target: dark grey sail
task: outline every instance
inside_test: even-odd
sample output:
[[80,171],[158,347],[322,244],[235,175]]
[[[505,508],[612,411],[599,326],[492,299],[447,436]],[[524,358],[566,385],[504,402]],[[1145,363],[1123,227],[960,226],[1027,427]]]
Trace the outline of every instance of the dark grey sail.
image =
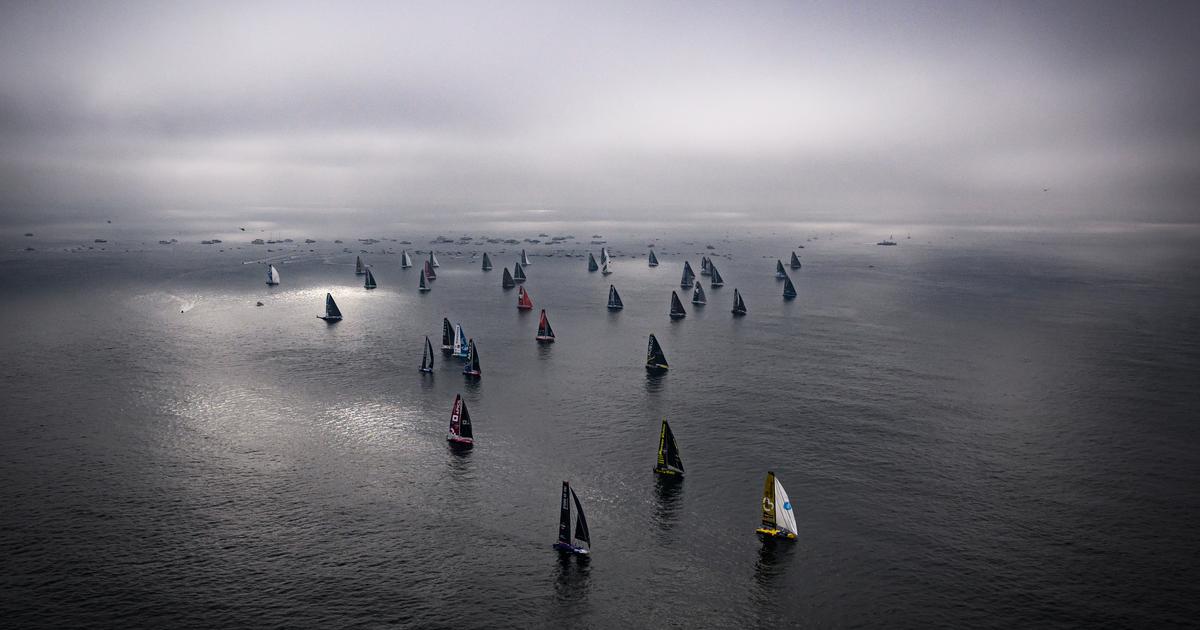
[[325,308],[326,312],[323,318],[327,321],[338,321],[342,319],[342,314],[331,294],[327,293]]
[[710,288],[717,288],[723,286],[723,279],[715,265],[710,261],[709,267],[710,273]]
[[485,252],[482,259],[482,271],[489,271],[493,269],[493,266],[488,254]]
[[558,542],[569,545],[571,541],[570,512],[570,490],[568,481],[563,481],[560,511],[560,520],[558,538]]
[[430,291],[430,287],[428,281],[427,276],[423,268],[419,280],[419,286],[418,288],[420,292],[426,292]]
[[464,368],[463,373],[468,376],[479,377],[481,374],[479,358],[477,348],[472,339],[468,344],[468,352],[469,356],[467,365]]
[[784,299],[789,300],[795,298],[797,294],[796,290],[790,278],[785,275],[785,284],[783,294]]
[[700,275],[702,276],[706,276],[710,275],[710,267],[711,261],[706,257],[702,255]]
[[577,513],[574,539],[585,542],[590,548],[590,533],[586,521],[585,515],[577,495],[572,488],[570,491]]
[[412,267],[412,262],[406,250],[402,250],[401,257],[401,268],[406,269]]
[[455,333],[454,329],[448,319],[449,318],[444,318],[443,323],[442,346],[443,353],[449,353],[453,352]]
[[647,370],[656,371],[668,370],[669,366],[662,348],[656,338],[654,334],[650,334],[648,344],[646,366]]
[[790,258],[790,267],[793,269],[800,269],[802,266],[800,261],[798,258],[797,254],[793,251]]
[[648,265],[651,267],[655,267],[659,265],[659,262],[653,250],[650,250],[648,258]]
[[375,289],[377,285],[373,275],[370,269],[367,269],[365,275],[364,288],[369,289]]
[[432,372],[434,365],[434,356],[431,341],[427,335],[425,338],[425,345],[421,364],[420,371],[425,372]]
[[461,405],[461,413],[458,426],[458,435],[462,438],[473,439],[472,425],[468,409],[464,400]]
[[787,276],[784,266],[781,260],[777,260],[776,275],[776,279],[785,279]]
[[614,285],[610,285],[607,308],[610,310],[619,310],[623,309],[623,303]]
[[502,286],[503,288],[508,289],[515,287],[515,281],[512,275],[506,266],[503,271]]
[[695,280],[695,275],[689,262],[685,261],[682,275],[680,283],[680,286],[684,288],[690,288]]
[[653,472],[665,475],[677,475],[682,476],[684,470],[677,443],[667,422],[664,418],[660,430],[660,440],[657,464]]
[[527,279],[522,265],[519,261],[518,263],[514,263],[514,270],[512,275],[513,279],[517,282],[523,282]]
[[600,269],[597,263],[595,258],[591,252],[588,252],[588,272],[594,272]]
[[695,282],[691,303],[701,305],[706,305],[706,297],[699,280]]
[[676,292],[672,291],[670,314],[671,319],[679,319],[686,316],[686,312]]
[[741,295],[735,287],[734,302],[732,313],[736,316],[746,315],[747,310]]
[[366,268],[360,256],[356,256],[356,260],[355,275],[365,275]]

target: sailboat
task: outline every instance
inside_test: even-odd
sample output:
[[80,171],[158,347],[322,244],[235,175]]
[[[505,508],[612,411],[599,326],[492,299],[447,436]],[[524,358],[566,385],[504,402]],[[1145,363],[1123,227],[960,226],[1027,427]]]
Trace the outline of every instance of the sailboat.
[[433,267],[430,262],[426,260],[423,266],[423,272],[426,277],[428,281],[436,280],[436,273],[433,269]]
[[515,281],[512,275],[506,266],[503,271],[502,286],[505,289],[509,289],[515,286]]
[[462,358],[470,358],[470,348],[461,323],[457,323],[455,327],[453,347],[453,355]]
[[670,314],[671,319],[680,319],[686,316],[686,312],[676,292],[672,291]]
[[664,418],[661,424],[657,463],[653,472],[663,475],[683,477],[684,469],[677,444],[668,423]]
[[432,346],[428,336],[426,336],[422,361],[419,370],[424,373],[432,373],[434,364],[434,358]]
[[429,257],[429,262],[431,266],[435,268],[440,266],[435,254],[431,249]]
[[548,320],[545,309],[542,309],[540,316],[536,340],[540,342],[555,342],[555,335]]
[[413,265],[411,258],[406,250],[402,250],[401,257],[401,268],[404,269],[411,268]]
[[889,238],[884,240],[877,243],[877,245],[882,246],[894,246],[898,244],[893,240],[893,236],[889,236]]
[[695,275],[689,262],[685,261],[682,275],[680,283],[680,286],[684,288],[690,288],[695,279]]
[[692,299],[692,304],[702,305],[706,305],[706,297],[700,282],[698,279],[695,283]]
[[710,261],[709,265],[710,277],[710,288],[717,288],[723,286],[723,279],[715,265]]
[[419,292],[427,292],[431,290],[431,288],[428,282],[427,276],[422,269],[419,282]]
[[473,446],[473,438],[471,422],[467,407],[460,394],[456,394],[453,406],[447,438],[451,445],[469,448]]
[[602,275],[609,275],[613,272],[610,267],[610,263],[608,259],[605,259],[601,267],[601,271]]
[[599,267],[594,256],[591,252],[588,252],[588,271],[593,272],[598,271]]
[[737,289],[735,287],[734,300],[734,304],[731,312],[736,316],[743,316],[748,312],[741,296]]
[[784,266],[781,260],[777,260],[776,275],[776,279],[785,279],[787,276]]
[[648,263],[649,267],[656,267],[660,264],[653,250],[650,250],[648,258]]
[[700,276],[710,276],[710,268],[711,262],[706,256],[702,256],[701,265]]
[[356,256],[355,275],[365,275],[366,268],[360,256]]
[[455,334],[454,330],[448,319],[444,317],[443,322],[442,342],[441,349],[444,354],[449,354],[453,353]]
[[790,264],[791,269],[800,269],[802,266],[800,261],[797,255],[794,251],[791,253]]
[[268,265],[266,284],[270,286],[280,285],[280,276],[278,271],[273,264]]
[[610,310],[619,310],[623,309],[623,304],[617,291],[614,286],[610,284],[610,288],[607,307]]
[[464,375],[475,377],[481,377],[480,364],[477,349],[472,339],[468,343],[468,361],[463,370]]
[[665,355],[659,343],[654,334],[650,334],[649,336],[646,366],[647,371],[666,371],[669,367]]
[[488,254],[485,252],[482,259],[482,271],[490,271],[494,268]]
[[773,473],[769,471],[765,481],[761,506],[762,516],[762,526],[755,531],[763,537],[764,541],[776,538],[790,540],[795,540],[797,536],[797,527],[793,510],[788,497],[783,487]]
[[611,257],[606,247],[602,247],[601,252],[601,264],[602,266],[607,263],[611,262]]
[[514,263],[514,270],[512,276],[513,280],[518,283],[526,281],[526,276],[523,268],[520,262],[516,262],[518,263]]
[[783,292],[783,296],[785,300],[789,300],[793,299],[797,296],[797,292],[790,278],[785,275],[785,284]]
[[364,286],[365,289],[375,289],[377,286],[374,276],[370,269],[368,268],[365,275]]
[[343,317],[341,312],[331,294],[327,293],[325,304],[325,314],[317,317],[331,323],[341,321]]
[[527,266],[531,264],[531,263],[526,253],[526,249],[522,249],[521,253],[520,262],[523,265]]
[[518,292],[517,308],[520,310],[530,310],[534,307],[532,301],[528,293],[522,285]]
[[[567,481],[563,480],[558,538],[552,547],[561,552],[580,555],[588,555],[590,551],[590,535],[582,508],[579,499]],[[576,524],[572,537],[571,518],[571,505],[572,499],[577,513]],[[583,547],[578,543],[585,543],[588,547]]]

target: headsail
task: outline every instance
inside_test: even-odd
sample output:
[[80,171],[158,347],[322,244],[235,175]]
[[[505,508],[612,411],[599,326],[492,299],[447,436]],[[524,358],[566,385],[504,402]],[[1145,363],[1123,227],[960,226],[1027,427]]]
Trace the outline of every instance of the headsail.
[[539,325],[536,337],[537,341],[547,342],[551,342],[555,341],[555,334],[552,329],[547,316],[545,309],[542,309],[540,314]]
[[588,252],[588,271],[591,272],[598,271],[599,267],[594,256],[591,252]]
[[610,288],[607,308],[611,310],[618,310],[623,309],[623,304],[615,286],[610,284]]
[[649,370],[667,370],[669,367],[662,348],[659,343],[654,334],[650,334],[648,344],[646,367]]
[[787,300],[794,299],[797,295],[796,290],[790,278],[785,273],[785,284],[783,292],[783,297]]
[[720,274],[715,265],[710,261],[709,267],[710,271],[710,287],[715,288],[723,286],[723,279]]
[[489,271],[493,269],[493,266],[488,254],[489,253],[484,252],[482,260],[482,271]]
[[428,336],[425,336],[425,343],[420,371],[425,372],[432,372],[434,360],[432,345]]
[[513,277],[506,266],[503,271],[502,286],[503,288],[507,289],[511,288],[515,286],[515,282]]
[[463,373],[468,376],[479,377],[481,374],[479,358],[477,348],[472,339],[468,343],[468,353],[469,357],[467,365],[464,368]]
[[684,471],[677,444],[667,421],[663,419],[660,431],[660,440],[657,465],[653,471],[666,475],[682,475]]
[[585,515],[580,502],[576,493],[571,489],[571,495],[577,512],[576,525],[574,533],[574,538],[578,541],[586,542],[590,548],[590,535],[586,521]]
[[429,257],[429,262],[432,267],[439,267],[440,265],[435,254],[431,249]]
[[369,289],[375,289],[377,285],[373,274],[369,268],[368,268],[365,275],[364,288]]
[[648,265],[651,267],[655,267],[659,265],[659,262],[653,250],[650,250],[648,258]]
[[522,249],[521,254],[520,263],[527,266],[531,264],[527,255],[525,249]]
[[790,263],[790,267],[793,269],[800,269],[802,265],[796,253],[793,251],[791,254]]
[[268,266],[266,284],[272,286],[280,284],[280,276],[278,271],[274,265],[270,264]]
[[695,283],[692,299],[692,304],[702,305],[706,304],[706,297],[699,280],[698,279]]
[[533,304],[530,296],[523,286],[520,286],[518,293],[517,308],[521,310],[529,310],[533,308]]
[[685,261],[682,275],[680,283],[681,287],[687,288],[691,287],[695,279],[695,275],[689,262]]
[[672,291],[671,305],[670,312],[670,317],[673,319],[679,319],[686,316],[686,312],[676,292]]
[[514,263],[514,269],[512,277],[516,282],[524,282],[526,279],[526,275],[522,266],[520,262],[516,262],[518,263]]

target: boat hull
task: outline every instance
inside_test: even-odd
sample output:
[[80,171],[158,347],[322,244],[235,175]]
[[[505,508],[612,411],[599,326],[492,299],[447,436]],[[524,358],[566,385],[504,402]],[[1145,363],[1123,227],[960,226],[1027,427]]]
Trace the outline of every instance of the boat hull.
[[769,528],[757,528],[756,533],[767,540],[796,540],[796,534],[784,530]]
[[606,308],[608,308],[608,310],[613,311],[622,310],[624,306],[618,306],[610,305]]
[[518,310],[532,310],[532,305],[524,306],[526,305],[519,305],[517,306]]
[[555,337],[541,336],[536,336],[536,341],[543,343],[551,343],[555,341]]
[[466,368],[463,372],[464,376],[476,377],[476,378],[481,376],[481,371],[473,371]]
[[645,369],[649,372],[654,373],[659,373],[668,371],[668,366],[662,365],[657,365],[647,364]]
[[676,320],[684,318],[687,315],[681,314],[672,313],[671,312],[670,317],[672,320]]
[[653,470],[654,473],[668,477],[675,478],[682,478],[683,474],[682,472],[669,468],[656,466]]
[[433,372],[432,368],[419,368],[419,371],[423,373],[431,373]]
[[322,319],[328,323],[334,323],[342,321],[342,317],[317,316],[318,319]]
[[576,546],[571,544],[559,541],[559,542],[554,543],[553,548],[561,552],[585,556],[590,554],[589,550],[585,548]]
[[451,446],[463,448],[468,448],[473,447],[473,439],[454,435],[449,433],[447,437],[448,442]]
[[731,313],[735,316],[745,316],[747,311],[734,309]]

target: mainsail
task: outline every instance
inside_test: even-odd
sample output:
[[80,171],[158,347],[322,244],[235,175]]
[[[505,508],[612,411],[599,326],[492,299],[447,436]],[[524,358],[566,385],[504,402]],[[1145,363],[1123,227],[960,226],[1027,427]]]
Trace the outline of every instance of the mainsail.
[[375,289],[377,285],[373,274],[369,268],[368,268],[365,275],[364,288],[369,289]]
[[402,250],[401,257],[401,268],[406,269],[412,267],[412,261],[407,251],[408,250]]
[[731,312],[736,316],[744,315],[748,312],[741,296],[737,289],[735,287],[734,300],[734,304]]
[[672,291],[671,305],[670,312],[670,317],[673,319],[679,319],[686,316],[686,312],[676,292]]
[[520,286],[518,293],[517,308],[521,310],[529,310],[533,308],[533,304],[530,296],[523,286]]
[[441,348],[444,353],[450,353],[453,351],[455,335],[454,330],[448,318],[444,318],[443,323],[442,342],[442,346]]
[[278,271],[274,265],[268,265],[266,284],[272,286],[280,284],[280,276]]
[[684,471],[677,444],[667,421],[663,419],[660,431],[660,439],[657,464],[653,472],[666,475],[682,475]]
[[692,300],[693,304],[703,305],[706,304],[706,297],[699,280],[695,282]]
[[365,266],[360,256],[356,256],[355,275],[365,275]]
[[685,261],[682,275],[680,283],[680,286],[684,288],[690,288],[695,280],[695,275],[689,262]]
[[792,506],[784,488],[772,472],[768,472],[765,480],[761,507],[762,527],[756,531],[763,534],[777,537],[794,539],[798,530]]
[[503,269],[502,288],[508,289],[514,287],[515,283],[514,279],[507,267]]
[[650,250],[648,258],[648,265],[651,267],[655,267],[659,265],[659,262],[653,250]]
[[591,252],[588,252],[588,271],[591,272],[598,271],[599,267],[594,256]]
[[526,253],[526,249],[522,249],[521,253],[520,262],[523,265],[530,265],[531,263]]
[[477,349],[472,339],[468,343],[468,362],[463,371],[465,375],[477,377],[481,375],[480,364]]
[[783,292],[783,297],[788,300],[795,298],[797,294],[796,290],[790,278],[785,273],[785,284]]
[[538,329],[536,337],[537,341],[544,342],[551,342],[555,341],[555,335],[548,320],[545,309],[542,309],[540,316]]
[[654,334],[649,335],[646,365],[647,370],[667,370],[669,367],[664,352]]
[[432,345],[428,336],[425,336],[425,343],[420,370],[422,372],[432,372],[434,364],[434,358]]
[[340,321],[342,318],[342,314],[331,294],[327,293],[325,305],[325,315],[321,318],[327,321]]
[[609,292],[607,308],[611,310],[618,310],[623,309],[623,304],[617,291],[614,286],[610,284],[610,290]]
[[715,265],[710,261],[709,267],[710,273],[710,288],[715,288],[723,286],[723,279]]
[[526,279],[526,275],[522,266],[520,262],[516,262],[518,263],[514,263],[514,270],[512,276],[515,282],[524,282]]
[[793,269],[800,269],[802,265],[796,253],[793,251],[791,254],[790,263],[790,267]]
[[452,409],[451,418],[447,438],[450,442],[466,446],[473,445],[473,437],[470,417],[467,407],[460,394],[457,394]]
[[488,254],[485,252],[482,259],[482,271],[489,271],[493,269],[493,266]]

